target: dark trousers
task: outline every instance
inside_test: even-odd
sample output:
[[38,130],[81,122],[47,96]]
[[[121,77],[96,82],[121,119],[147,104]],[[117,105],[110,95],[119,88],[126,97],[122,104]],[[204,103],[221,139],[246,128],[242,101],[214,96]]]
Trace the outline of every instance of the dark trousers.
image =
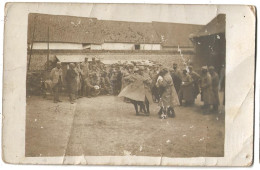
[[60,84],[56,84],[53,88],[52,90],[53,90],[54,101],[59,101],[59,97],[61,89],[61,85]]
[[75,83],[73,84],[68,84],[68,89],[69,97],[71,102],[74,102],[76,98],[77,88]]

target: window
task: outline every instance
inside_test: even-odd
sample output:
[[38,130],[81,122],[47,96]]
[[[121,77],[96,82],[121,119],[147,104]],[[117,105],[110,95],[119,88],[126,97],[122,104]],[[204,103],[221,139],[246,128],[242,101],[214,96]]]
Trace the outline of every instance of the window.
[[135,50],[140,50],[140,44],[136,44],[135,46]]
[[91,44],[89,43],[83,43],[82,45],[83,49],[91,49]]

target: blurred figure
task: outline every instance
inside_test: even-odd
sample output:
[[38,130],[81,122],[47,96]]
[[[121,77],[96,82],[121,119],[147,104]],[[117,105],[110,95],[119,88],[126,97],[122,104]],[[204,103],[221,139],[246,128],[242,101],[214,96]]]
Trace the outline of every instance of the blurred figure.
[[182,80],[181,76],[182,78],[182,74],[181,72],[178,68],[178,66],[175,62],[173,65],[173,70],[174,70],[171,75],[172,79],[174,83],[175,88],[177,93],[179,93],[180,88],[181,86]]
[[76,81],[77,79],[77,89],[76,98],[78,98],[82,97],[81,90],[82,84],[82,80],[83,72],[80,67],[80,63],[78,63],[75,69],[75,70],[77,74]]
[[87,79],[89,74],[89,64],[88,59],[89,58],[85,57],[85,60],[82,64],[81,62],[82,76],[82,96],[87,96],[86,89],[85,79]]
[[194,102],[193,87],[193,81],[190,75],[186,73],[188,72],[187,71],[185,68],[183,71],[182,78],[182,82],[179,93],[178,93],[180,105],[182,105],[182,100],[185,100],[185,104],[188,105]]
[[153,97],[154,102],[157,103],[160,101],[160,88],[156,86],[156,83],[159,76],[159,72],[157,67],[154,67],[150,72],[150,76],[152,80],[151,89]]
[[75,102],[76,96],[75,98],[77,91],[77,77],[78,75],[75,69],[75,64],[71,63],[69,64],[69,68],[67,72],[66,78],[68,89],[69,96],[71,104],[72,104]]
[[111,92],[110,81],[107,75],[107,72],[104,71],[101,76],[100,82],[101,94],[105,95],[109,95]]
[[208,113],[210,108],[210,106],[212,103],[212,80],[210,74],[208,72],[207,66],[203,66],[202,68],[201,85],[201,99],[204,103],[203,110],[204,108],[204,113]]
[[164,111],[167,115],[171,117],[175,117],[175,112],[174,107],[181,104],[179,102],[178,96],[175,89],[171,75],[168,72],[167,68],[164,68],[160,71],[159,76],[156,84],[158,88],[159,87],[162,87],[163,89],[163,90],[159,104],[160,108],[159,112],[158,113],[160,118]]
[[218,107],[220,103],[219,98],[218,86],[219,84],[219,77],[215,70],[216,69],[212,66],[209,67],[209,72],[211,76],[212,82],[212,93],[213,91],[212,96],[213,112],[218,112]]
[[134,69],[134,73],[125,78],[127,79],[125,80],[129,82],[129,85],[128,85],[123,89],[122,90],[118,96],[121,97],[127,97],[134,106],[135,110],[137,116],[141,115],[140,114],[138,107],[139,106],[140,107],[140,111],[144,111],[145,115],[148,116],[149,116],[150,112],[149,107],[149,103],[151,103],[153,102],[151,93],[147,87],[147,85],[150,82],[149,77],[143,77],[142,74],[143,76],[142,67],[140,71],[138,68],[136,68]]
[[89,97],[93,97],[99,95],[100,91],[100,85],[96,74],[94,73],[90,73],[89,76],[90,77],[86,80],[85,80],[88,96]]
[[113,95],[117,95],[117,91],[118,93],[117,88],[117,84],[118,86],[117,79],[118,77],[117,72],[114,68],[111,73],[111,77],[110,80],[112,89],[112,93]]
[[189,66],[189,74],[191,77],[193,81],[193,91],[194,99],[192,103],[194,103],[194,101],[197,97],[197,96],[200,92],[199,86],[200,76],[199,74],[194,71],[192,66]]
[[57,62],[56,67],[52,69],[50,74],[50,78],[52,82],[52,89],[54,97],[54,103],[61,102],[61,99],[60,101],[59,97],[62,87],[63,82],[62,81],[62,74],[61,63],[59,62]]
[[223,103],[221,104],[225,105],[225,65],[222,65],[221,68],[219,76],[220,77],[219,82],[219,91],[223,91],[224,92],[223,97]]
[[220,70],[219,77],[219,89],[220,91],[224,91],[225,89],[225,65],[222,65]]

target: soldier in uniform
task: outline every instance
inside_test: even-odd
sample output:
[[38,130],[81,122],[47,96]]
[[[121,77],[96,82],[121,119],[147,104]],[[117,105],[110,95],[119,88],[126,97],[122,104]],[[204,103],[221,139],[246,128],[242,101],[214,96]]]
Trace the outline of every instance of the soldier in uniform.
[[61,100],[59,98],[60,93],[62,86],[63,82],[62,84],[62,74],[61,63],[59,62],[57,62],[56,67],[52,69],[51,74],[50,72],[50,77],[52,81],[52,87],[54,98],[54,103],[61,102]]
[[71,63],[69,65],[69,70],[67,72],[66,78],[68,91],[71,104],[73,104],[75,102],[75,98],[77,91],[77,76],[78,76],[76,71],[75,68],[75,64]]
[[[198,94],[200,93],[199,84],[200,79],[200,75],[194,71],[192,66],[187,67],[189,68],[189,74],[191,77],[193,81],[193,92],[194,98],[195,100],[196,99]],[[194,100],[193,101],[192,103],[194,103]]]
[[111,92],[110,81],[107,75],[107,72],[103,71],[101,75],[100,83],[101,93],[107,95],[109,95]]
[[77,81],[77,98],[83,97],[82,96],[81,92],[82,86],[83,83],[82,82],[83,72],[81,68],[80,63],[78,63],[75,69],[75,70],[77,74],[77,79],[76,77]]
[[122,85],[122,76],[123,76],[119,66],[118,66],[116,70],[117,72],[117,76],[116,81],[117,79],[116,84],[116,95],[118,95],[120,93]]
[[96,61],[95,57],[92,57],[92,60],[90,66],[90,70],[91,70],[95,69],[93,68],[96,67]]
[[182,82],[179,93],[178,93],[180,104],[181,106],[182,104],[182,100],[185,100],[186,104],[190,104],[194,101],[193,88],[193,81],[190,75],[186,73],[188,72],[187,71],[185,68],[183,71],[182,78]]
[[81,62],[82,76],[82,90],[83,96],[87,96],[86,88],[85,79],[87,79],[87,78],[89,74],[89,64],[88,59],[89,58],[85,57],[85,60],[82,64]]
[[[135,68],[134,71],[135,73],[130,75],[126,78],[130,83],[123,89],[122,90],[118,96],[121,97],[125,97],[129,99],[130,101],[134,106],[136,113],[137,116],[141,114],[139,114],[138,106],[141,108],[139,109],[144,111],[146,116],[149,116],[150,111],[149,110],[149,103],[150,103],[154,102],[152,100],[151,92],[147,89],[146,84],[149,83],[149,78],[147,77],[148,78],[143,77],[143,75],[142,70],[140,70],[137,68]],[[146,109],[145,107],[146,105]]]
[[181,77],[182,75],[181,71],[178,69],[178,66],[175,62],[173,65],[173,70],[174,70],[172,74],[171,75],[172,79],[174,83],[175,88],[177,93],[179,93],[180,87],[181,87],[182,79]]
[[112,89],[112,93],[113,95],[117,95],[117,84],[118,86],[117,79],[118,77],[117,72],[114,68],[112,72],[111,71],[111,76],[110,80]]
[[83,71],[84,76],[87,76],[89,72],[89,64],[88,59],[89,58],[85,57],[85,61],[81,63],[82,69],[82,73]]
[[90,73],[89,76],[90,77],[85,80],[87,91],[89,95],[88,97],[92,97],[97,96],[100,92],[100,85],[96,74],[94,73]]
[[210,74],[208,72],[207,66],[203,66],[202,68],[201,83],[201,99],[204,103],[204,104],[203,108],[205,109],[204,112],[207,113],[209,112],[210,106],[212,103],[212,80]]
[[216,69],[212,66],[209,67],[209,72],[211,76],[212,82],[212,97],[213,111],[216,112],[218,111],[218,107],[220,103],[219,98],[218,88],[219,82],[219,77],[215,70]]
[[175,112],[174,107],[179,105],[180,104],[179,101],[178,96],[175,89],[171,75],[168,73],[168,69],[167,68],[163,68],[160,72],[159,75],[160,75],[157,80],[157,87],[162,87],[163,89],[160,101],[159,103],[160,109],[158,113],[161,118],[162,113],[164,112],[171,117],[175,117]]
[[150,74],[152,81],[151,89],[153,97],[154,102],[158,103],[160,99],[160,88],[156,87],[156,83],[159,76],[158,66],[157,68],[157,66],[153,66],[152,71],[151,69]]

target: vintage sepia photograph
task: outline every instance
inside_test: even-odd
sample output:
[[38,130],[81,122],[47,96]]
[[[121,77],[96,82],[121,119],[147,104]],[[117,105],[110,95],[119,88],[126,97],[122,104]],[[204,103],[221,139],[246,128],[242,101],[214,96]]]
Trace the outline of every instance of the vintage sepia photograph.
[[[224,157],[225,117],[225,77],[226,39],[225,35],[226,15],[221,13],[202,21],[200,16],[191,23],[178,23],[173,21],[155,20],[139,22],[125,19],[107,20],[96,17],[87,17],[63,15],[54,15],[43,13],[29,13],[28,19],[27,60],[26,91],[26,121],[25,152],[26,157],[67,156],[121,156],[190,157]],[[191,18],[192,12],[186,14]]]
[[3,78],[3,124],[2,137],[3,161],[12,164],[32,164],[99,165],[168,166],[248,166],[253,164],[254,124],[255,58],[255,36],[256,12],[254,6],[238,5],[190,5],[160,4],[64,3],[7,3],[5,7]]

